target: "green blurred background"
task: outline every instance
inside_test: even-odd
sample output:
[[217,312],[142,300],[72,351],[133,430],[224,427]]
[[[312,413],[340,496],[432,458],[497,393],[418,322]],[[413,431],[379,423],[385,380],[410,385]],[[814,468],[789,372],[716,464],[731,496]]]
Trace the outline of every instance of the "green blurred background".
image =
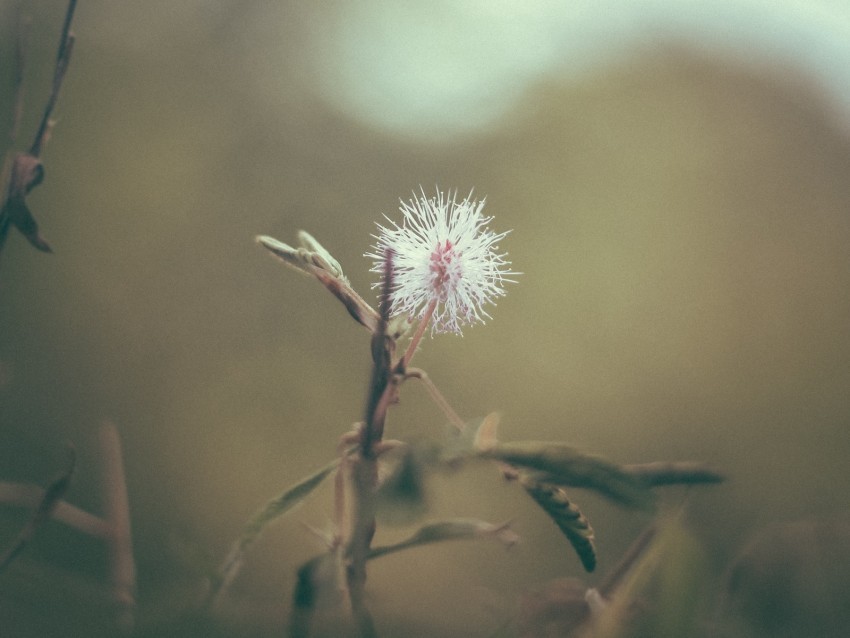
[[[850,3],[507,2],[239,2],[226,0],[126,3],[82,0],[73,25],[78,39],[45,160],[46,181],[28,200],[56,254],[39,254],[13,232],[0,258],[0,479],[46,483],[63,462],[62,442],[73,441],[80,459],[68,501],[100,511],[97,429],[106,418],[116,423],[123,438],[139,576],[140,626],[167,627],[196,597],[205,569],[218,563],[245,520],[265,499],[332,458],[339,435],[361,417],[370,360],[368,336],[320,286],[272,261],[252,240],[261,232],[291,243],[306,228],[339,259],[356,289],[371,299],[367,258],[375,225],[421,184],[485,195],[495,231],[514,229],[501,245],[522,275],[483,326],[427,341],[417,359],[464,418],[500,411],[502,439],[558,439],[624,463],[683,458],[708,461],[730,477],[721,487],[667,493],[667,508],[680,508],[709,560],[705,578],[719,592],[727,566],[756,530],[788,520],[833,520],[850,510],[850,136]],[[517,595],[548,580],[579,575],[581,566],[553,524],[519,491],[486,467],[432,480],[430,517],[473,516],[497,522],[511,519],[524,542],[508,553],[494,544],[459,544],[419,550],[375,562],[368,582],[378,621],[429,625],[430,635],[491,635],[516,606]],[[47,528],[0,584],[8,635],[65,635],[70,622],[92,636],[98,626],[71,593],[25,585],[32,570],[63,568],[98,580],[105,560],[96,544]],[[301,523],[327,528],[331,493],[323,487],[308,504],[264,535],[232,589],[233,598],[261,606],[235,635],[261,635],[282,625],[297,565],[322,549]],[[56,0],[23,2],[32,19],[23,141],[31,137],[46,97],[65,4]],[[611,568],[650,519],[576,492],[597,533],[601,575]],[[440,435],[445,421],[421,389],[411,385],[390,420],[388,436],[405,439]],[[0,1],[0,114],[10,118],[15,2]],[[0,542],[11,542],[25,514],[11,510],[0,517]],[[388,540],[410,530],[387,530]]]

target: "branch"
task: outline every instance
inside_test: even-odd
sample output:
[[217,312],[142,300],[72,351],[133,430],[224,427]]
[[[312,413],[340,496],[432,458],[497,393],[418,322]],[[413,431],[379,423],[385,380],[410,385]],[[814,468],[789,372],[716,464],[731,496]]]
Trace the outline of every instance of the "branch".
[[[54,519],[85,534],[98,538],[107,539],[112,532],[108,522],[63,500],[58,500],[52,513]],[[6,505],[30,508],[37,508],[39,503],[44,499],[46,490],[35,485],[9,482],[0,482],[0,502]]]
[[[29,151],[15,154],[10,162],[7,157],[4,167],[4,175],[9,174],[6,192],[0,212],[0,251],[4,245],[11,226],[15,226],[35,248],[43,252],[52,252],[48,243],[40,236],[37,223],[26,204],[26,195],[43,181],[44,171],[40,156],[49,139],[53,125],[52,115],[69,65],[75,38],[70,29],[77,0],[70,0],[66,12],[59,43],[52,87],[40,123]],[[12,125],[9,136],[12,143],[16,140],[23,110],[23,73],[25,62],[25,23],[21,22],[19,28],[16,61],[15,90],[15,103]]]
[[100,443],[105,465],[104,498],[105,519],[89,513],[61,500],[70,485],[75,465],[74,449],[69,446],[69,467],[44,490],[36,485],[0,482],[0,503],[35,508],[34,513],[13,544],[0,558],[0,572],[4,571],[26,546],[40,527],[50,519],[54,518],[81,532],[106,541],[109,547],[110,580],[109,597],[117,609],[117,624],[124,633],[132,631],[135,602],[135,585],[136,573],[131,540],[129,506],[120,440],[116,428],[107,422],[101,429]]
[[36,158],[40,157],[43,147],[49,139],[52,123],[51,117],[59,96],[60,90],[69,65],[75,39],[70,29],[76,5],[76,0],[69,0],[60,38],[52,88],[33,142],[28,153]]
[[105,460],[104,495],[106,515],[110,526],[109,548],[110,558],[110,577],[112,588],[112,598],[117,607],[117,619],[120,629],[126,632],[132,631],[135,605],[135,586],[136,572],[132,546],[128,495],[120,440],[116,427],[110,423],[105,423],[100,430],[101,451]]
[[58,503],[70,486],[71,479],[75,465],[76,459],[73,447],[69,446],[68,451],[69,458],[68,468],[47,487],[37,507],[29,520],[19,534],[15,541],[0,558],[0,573],[2,573],[23,550],[29,544],[36,532],[46,521],[50,519]]
[[17,142],[17,135],[20,128],[23,110],[25,91],[23,83],[26,66],[26,51],[27,39],[30,22],[28,19],[23,19],[19,15],[17,19],[18,25],[15,52],[14,99],[12,117],[12,122],[9,133],[9,141],[12,146]]
[[353,525],[346,553],[349,562],[346,572],[350,602],[361,637],[377,636],[371,615],[365,604],[364,589],[366,578],[366,563],[375,529],[377,469],[376,445],[382,438],[387,409],[395,393],[396,386],[393,382],[392,357],[394,342],[387,334],[390,311],[390,297],[393,281],[393,251],[387,251],[385,258],[385,272],[379,310],[379,320],[372,338],[372,350],[373,366],[366,406],[364,424],[361,434],[360,453],[351,464],[353,499]]
[[322,285],[344,305],[350,316],[372,333],[374,333],[379,319],[378,314],[363,298],[352,289],[338,261],[314,238],[305,231],[299,231],[298,236],[302,246],[294,248],[269,236],[259,235],[254,240],[287,266],[304,274],[315,277]]
[[417,368],[407,368],[404,375],[404,379],[415,379],[420,381],[424,386],[433,401],[442,411],[452,425],[460,431],[464,431],[465,423],[454,410],[424,370]]

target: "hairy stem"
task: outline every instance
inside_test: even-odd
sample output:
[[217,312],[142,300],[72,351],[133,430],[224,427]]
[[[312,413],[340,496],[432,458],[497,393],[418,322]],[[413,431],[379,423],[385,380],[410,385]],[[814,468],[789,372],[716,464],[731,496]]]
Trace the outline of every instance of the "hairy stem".
[[373,364],[359,449],[351,464],[351,474],[353,497],[352,529],[346,551],[348,562],[346,573],[350,604],[361,636],[368,638],[377,636],[371,615],[365,603],[366,562],[375,530],[375,494],[378,472],[376,446],[382,439],[387,410],[397,386],[393,381],[392,353],[395,342],[387,336],[387,326],[390,314],[390,297],[393,281],[393,252],[389,249],[385,255],[385,271],[379,310],[379,321],[372,339],[372,352]]

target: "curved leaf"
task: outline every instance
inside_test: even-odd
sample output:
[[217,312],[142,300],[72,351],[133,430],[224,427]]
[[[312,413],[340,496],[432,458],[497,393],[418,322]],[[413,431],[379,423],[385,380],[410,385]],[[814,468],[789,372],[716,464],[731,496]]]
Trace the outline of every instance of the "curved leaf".
[[584,567],[587,572],[592,572],[596,566],[596,553],[594,543],[594,532],[589,523],[575,504],[570,501],[566,493],[562,488],[523,477],[522,484],[526,491],[543,509],[553,520],[574,548]]
[[257,539],[268,524],[300,504],[339,464],[340,460],[336,459],[313,474],[303,479],[268,502],[251,517],[244,526],[242,533],[233,544],[218,573],[211,586],[207,601],[208,605],[213,604],[224,592],[235,577],[242,565],[246,551]]
[[423,526],[407,539],[396,544],[373,548],[369,552],[368,559],[373,559],[413,547],[451,540],[471,540],[483,538],[490,538],[498,540],[509,547],[518,542],[519,538],[506,524],[496,525],[475,519],[460,518],[431,523]]
[[699,462],[686,461],[688,462],[656,462],[643,464],[625,465],[621,468],[626,474],[638,478],[647,485],[653,487],[680,484],[716,484],[724,481],[724,476],[718,472]]
[[654,496],[642,479],[625,472],[617,465],[600,457],[582,453],[574,448],[558,443],[528,441],[499,444],[478,453],[480,457],[493,459],[526,469],[535,470],[540,474],[534,478],[544,483],[591,489],[625,506],[647,509],[652,509]]

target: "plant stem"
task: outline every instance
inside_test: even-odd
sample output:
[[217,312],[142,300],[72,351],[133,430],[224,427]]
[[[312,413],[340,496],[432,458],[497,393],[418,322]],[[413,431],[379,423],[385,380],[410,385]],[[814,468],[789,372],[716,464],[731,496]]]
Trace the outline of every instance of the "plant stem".
[[375,497],[374,492],[377,476],[377,459],[367,458],[361,456],[352,463],[352,478],[354,497],[354,518],[351,538],[349,545],[349,563],[347,567],[347,578],[350,603],[360,634],[364,638],[371,638],[377,635],[371,615],[365,603],[366,562],[375,529]]
[[387,409],[397,386],[392,382],[393,376],[392,355],[394,341],[386,336],[390,312],[390,298],[393,281],[393,252],[389,249],[385,256],[385,267],[378,323],[372,338],[372,352],[373,364],[359,449],[359,453],[351,461],[351,473],[353,500],[352,527],[346,550],[348,561],[346,573],[350,603],[361,637],[370,638],[377,636],[371,615],[365,604],[366,562],[375,530],[375,489],[377,484],[378,470],[375,446],[382,438]]
[[422,382],[432,399],[443,412],[448,419],[458,430],[462,430],[465,426],[464,422],[451,406],[424,370],[417,368],[410,368],[405,375],[405,379],[410,378],[416,379]]
[[134,624],[134,613],[136,605],[136,570],[132,547],[129,504],[121,444],[117,428],[108,422],[103,424],[100,433],[100,442],[105,465],[105,476],[104,486],[105,508],[112,532],[110,539],[110,576],[119,629],[126,634],[132,631]]
[[403,372],[407,367],[412,359],[428,325],[435,311],[437,304],[437,300],[432,300],[426,309],[415,333],[409,343],[404,355],[400,361],[398,366],[399,370]]

